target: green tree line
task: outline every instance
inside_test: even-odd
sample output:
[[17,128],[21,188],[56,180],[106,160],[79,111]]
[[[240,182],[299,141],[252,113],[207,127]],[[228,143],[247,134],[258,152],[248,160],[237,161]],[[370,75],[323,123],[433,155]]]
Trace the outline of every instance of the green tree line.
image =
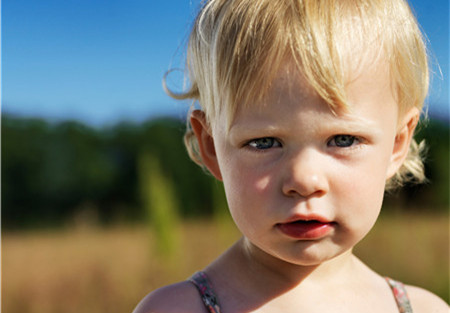
[[[56,226],[62,225],[82,211],[88,209],[94,213],[100,223],[137,222],[145,219],[147,215],[141,194],[142,188],[142,157],[157,159],[158,170],[173,187],[179,215],[184,218],[212,215],[216,206],[224,206],[217,203],[217,183],[189,159],[183,145],[184,122],[173,118],[160,118],[137,124],[123,122],[111,127],[98,129],[71,120],[55,124],[41,119],[28,119],[2,115],[2,225],[4,229]],[[420,186],[408,186],[388,197],[387,203],[402,208],[424,208],[428,210],[447,210],[449,199],[449,127],[447,123],[430,121],[419,132],[418,137],[426,139],[429,147],[426,170],[430,183]]]

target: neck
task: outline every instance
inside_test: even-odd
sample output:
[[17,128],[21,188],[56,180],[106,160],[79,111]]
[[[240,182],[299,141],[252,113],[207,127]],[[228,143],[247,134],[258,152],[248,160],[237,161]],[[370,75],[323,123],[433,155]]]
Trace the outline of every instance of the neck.
[[299,296],[304,299],[312,299],[321,295],[327,290],[331,292],[344,284],[351,283],[350,279],[357,279],[360,273],[362,262],[352,255],[351,249],[330,260],[317,265],[299,265],[286,262],[266,253],[249,242],[245,238],[240,240],[217,260],[206,269],[209,276],[213,278],[214,284],[218,286],[220,302],[229,306],[229,311],[248,312],[260,307],[270,301],[282,297],[284,301],[290,301],[298,304]]

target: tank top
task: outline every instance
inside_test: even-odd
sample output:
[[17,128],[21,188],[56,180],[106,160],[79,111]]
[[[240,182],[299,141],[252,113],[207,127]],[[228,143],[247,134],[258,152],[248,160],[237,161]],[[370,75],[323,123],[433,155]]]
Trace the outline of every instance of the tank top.
[[[205,272],[200,271],[194,274],[189,280],[191,282],[195,285],[199,292],[204,304],[207,309],[209,313],[220,313],[221,311],[217,298],[214,292],[211,284]],[[386,277],[385,279],[390,287],[398,307],[400,313],[413,313],[410,303],[409,299],[406,292],[405,286],[400,282],[394,280],[390,278]]]

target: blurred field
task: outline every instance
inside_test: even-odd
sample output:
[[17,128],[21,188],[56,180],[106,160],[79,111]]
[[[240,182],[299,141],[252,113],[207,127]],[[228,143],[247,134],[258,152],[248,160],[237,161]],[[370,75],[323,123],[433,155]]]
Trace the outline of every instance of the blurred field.
[[[240,236],[233,226],[219,226],[208,220],[196,221],[185,221],[182,227],[180,248],[170,263],[152,254],[155,244],[152,240],[150,231],[142,226],[104,229],[82,228],[53,232],[4,233],[2,237],[2,311],[7,313],[98,312],[131,312],[140,299],[148,292],[162,285],[184,279],[210,262]],[[367,238],[357,247],[356,252],[361,258],[380,273],[426,288],[438,294],[448,302],[449,288],[449,240],[448,215],[438,215],[434,216],[412,214],[382,217]]]

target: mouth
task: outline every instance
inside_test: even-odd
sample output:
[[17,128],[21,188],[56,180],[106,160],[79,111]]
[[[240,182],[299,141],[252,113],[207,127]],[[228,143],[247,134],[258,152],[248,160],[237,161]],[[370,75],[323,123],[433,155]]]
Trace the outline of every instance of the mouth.
[[276,227],[285,235],[291,238],[298,240],[311,240],[318,239],[322,238],[326,236],[335,228],[336,224],[335,222],[332,222],[320,217],[314,218],[308,218],[306,217],[302,219],[295,219],[282,223],[277,224]]

